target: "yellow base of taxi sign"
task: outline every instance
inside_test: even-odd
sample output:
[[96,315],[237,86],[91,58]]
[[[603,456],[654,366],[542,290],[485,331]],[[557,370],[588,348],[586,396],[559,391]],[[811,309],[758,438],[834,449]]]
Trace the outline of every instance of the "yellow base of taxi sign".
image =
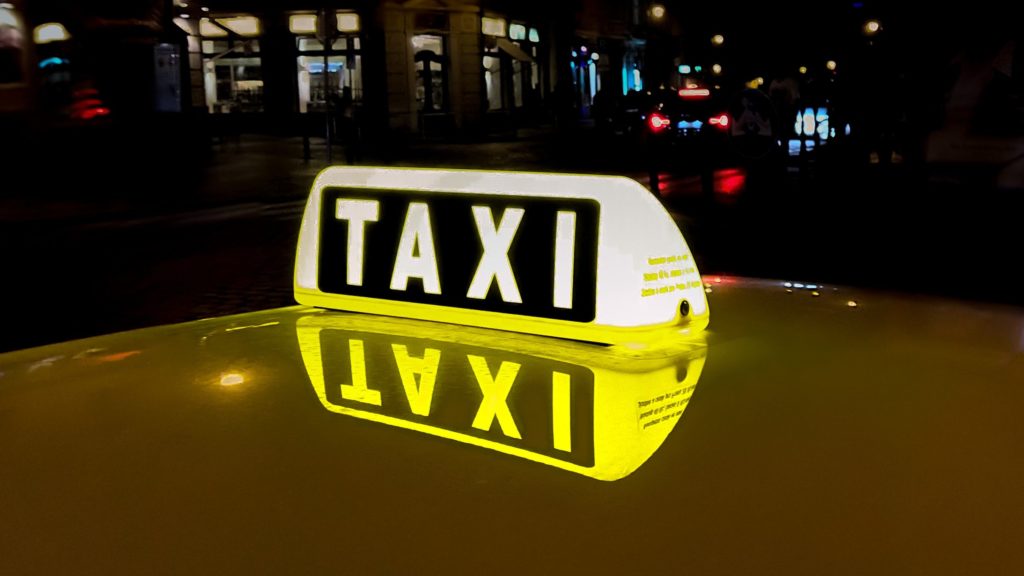
[[305,209],[297,250],[294,289],[296,301],[306,305],[475,326],[604,343],[643,341],[658,338],[666,329],[698,331],[708,324],[708,308],[699,272],[681,232],[660,203],[636,181],[619,177],[452,170],[330,167],[317,176]]

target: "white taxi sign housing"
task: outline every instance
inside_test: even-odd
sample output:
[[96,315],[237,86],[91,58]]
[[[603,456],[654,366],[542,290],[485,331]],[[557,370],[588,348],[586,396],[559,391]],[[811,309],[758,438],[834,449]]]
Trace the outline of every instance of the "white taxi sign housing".
[[317,176],[304,212],[297,250],[294,283],[294,296],[300,304],[609,343],[644,341],[668,329],[701,330],[708,324],[708,308],[703,286],[692,255],[678,227],[659,202],[636,181],[619,177],[452,170],[330,167]]

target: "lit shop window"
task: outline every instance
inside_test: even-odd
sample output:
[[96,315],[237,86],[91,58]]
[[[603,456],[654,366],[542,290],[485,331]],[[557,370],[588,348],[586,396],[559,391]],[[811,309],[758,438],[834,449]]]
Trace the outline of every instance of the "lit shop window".
[[199,28],[203,58],[203,71],[206,102],[210,113],[259,112],[263,111],[263,78],[259,39],[261,24],[258,18],[244,15],[205,18],[200,21]]

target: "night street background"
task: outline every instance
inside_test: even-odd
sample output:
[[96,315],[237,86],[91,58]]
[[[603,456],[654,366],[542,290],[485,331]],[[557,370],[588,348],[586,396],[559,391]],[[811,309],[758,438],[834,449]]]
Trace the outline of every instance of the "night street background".
[[604,174],[632,177],[659,197],[684,232],[704,276],[739,275],[830,285],[849,285],[1018,306],[1024,305],[1021,261],[1024,190],[1024,39],[1009,6],[985,1],[931,9],[872,2],[712,3],[606,0],[440,3],[426,10],[414,2],[129,1],[89,4],[65,0],[0,3],[0,298],[5,310],[0,352],[98,334],[291,305],[293,255],[304,202],[316,173],[327,165],[407,166]]
[[[0,254],[8,272],[0,290],[8,309],[0,349],[8,350],[115,331],[290,305],[294,248],[306,196],[317,171],[326,164],[322,140],[308,163],[302,159],[302,139],[243,136],[236,141],[213,145],[210,166],[200,174],[139,174],[128,190],[92,191],[69,185],[60,196],[5,198],[0,218]],[[717,191],[712,200],[702,196],[699,177],[684,171],[662,173],[661,196],[691,245],[704,276],[731,274],[830,284],[849,284],[1021,305],[1018,259],[1005,250],[1018,244],[1021,198],[994,195],[966,202],[965,191],[921,182],[901,168],[875,166],[856,174],[830,172],[819,166],[791,167],[770,190]],[[620,174],[649,184],[641,153],[621,154],[587,126],[567,136],[543,129],[525,132],[519,139],[479,144],[413,145],[401,151],[401,156],[378,160],[389,165]],[[200,181],[200,190],[175,190],[176,181]],[[718,181],[735,176],[724,170]]]

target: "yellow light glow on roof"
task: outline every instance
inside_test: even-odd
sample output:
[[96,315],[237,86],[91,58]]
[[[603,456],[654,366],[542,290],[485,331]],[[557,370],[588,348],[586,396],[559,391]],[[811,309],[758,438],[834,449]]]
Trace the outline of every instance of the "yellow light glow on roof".
[[309,305],[609,343],[657,338],[670,329],[702,330],[708,323],[708,307],[695,261],[679,229],[659,201],[635,181],[616,177],[475,171],[331,167],[318,175],[305,210],[297,251],[294,290],[296,301]]
[[218,18],[217,22],[221,24],[240,36],[251,37],[259,35],[261,30],[259,18],[251,16],[240,16],[228,18]]
[[483,17],[481,20],[481,30],[484,35],[503,37],[506,35],[506,23],[505,19],[488,17]]
[[35,27],[33,33],[34,42],[40,45],[49,43],[69,40],[71,36],[62,24],[54,22],[45,23]]
[[440,437],[536,462],[608,482],[630,475],[654,454],[678,422],[693,395],[706,361],[707,349],[701,336],[666,338],[656,350],[632,345],[605,347],[531,336],[512,339],[500,332],[468,328],[459,329],[417,321],[344,313],[314,314],[297,320],[296,333],[302,360],[317,398],[327,411]]
[[236,372],[229,372],[221,375],[220,380],[220,385],[227,387],[239,385],[245,382],[245,378],[243,374]]
[[337,30],[341,32],[350,33],[358,32],[360,29],[360,22],[358,14],[350,12],[339,12],[336,14],[337,26]]
[[316,34],[317,16],[314,14],[298,14],[289,16],[289,30],[294,34]]

